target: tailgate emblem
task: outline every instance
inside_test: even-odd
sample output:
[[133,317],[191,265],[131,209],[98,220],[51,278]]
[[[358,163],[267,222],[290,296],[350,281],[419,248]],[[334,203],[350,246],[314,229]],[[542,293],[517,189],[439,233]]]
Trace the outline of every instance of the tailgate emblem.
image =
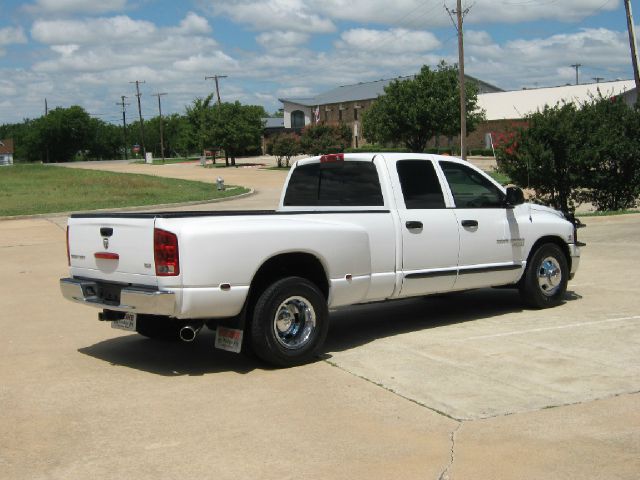
[[105,249],[108,249],[109,247],[109,239],[107,238],[103,238],[103,245]]

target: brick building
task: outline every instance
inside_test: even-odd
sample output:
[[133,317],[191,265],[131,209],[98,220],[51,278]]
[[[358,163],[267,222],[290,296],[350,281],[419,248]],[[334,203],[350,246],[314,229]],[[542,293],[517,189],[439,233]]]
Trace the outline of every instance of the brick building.
[[[330,124],[344,123],[351,128],[353,137],[352,142],[354,148],[366,143],[361,124],[361,115],[379,96],[384,95],[384,88],[393,81],[407,79],[413,77],[398,77],[398,78],[359,83],[354,85],[341,86],[313,97],[305,98],[286,98],[280,99],[284,107],[284,126],[288,129],[300,130],[307,125],[318,122],[323,122]],[[468,81],[475,82],[478,86],[480,93],[499,92],[503,90],[485,82],[468,76]]]
[[[553,106],[561,102],[584,103],[600,93],[603,97],[621,96],[630,105],[635,103],[637,96],[634,81],[618,81],[510,91],[504,91],[492,85],[472,77],[467,77],[469,81],[475,82],[478,86],[478,105],[485,111],[486,119],[477,129],[469,134],[467,144],[469,149],[478,149],[491,148],[491,134],[505,132],[515,125],[519,126],[525,124],[523,120],[527,115],[543,108],[547,105]],[[284,128],[298,130],[317,121],[332,124],[342,122],[351,127],[353,134],[352,146],[356,147],[367,143],[361,125],[361,115],[379,96],[384,94],[384,88],[396,78],[339,87],[311,98],[292,98],[280,99],[284,107]],[[437,142],[439,146],[459,146],[458,137],[449,138],[440,137]],[[433,147],[436,142],[433,138],[428,145]]]
[[4,139],[0,141],[0,166],[11,165],[13,164],[14,145],[12,139]]

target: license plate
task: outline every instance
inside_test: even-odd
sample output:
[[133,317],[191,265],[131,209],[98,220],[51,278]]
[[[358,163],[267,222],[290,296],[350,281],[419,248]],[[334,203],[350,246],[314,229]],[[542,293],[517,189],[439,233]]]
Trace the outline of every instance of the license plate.
[[227,328],[218,326],[216,330],[215,344],[215,348],[236,353],[240,353],[242,345],[243,334],[242,330]]
[[118,320],[112,321],[111,324],[112,328],[124,330],[129,331],[136,331],[136,326],[137,314],[129,312],[126,312],[123,318]]

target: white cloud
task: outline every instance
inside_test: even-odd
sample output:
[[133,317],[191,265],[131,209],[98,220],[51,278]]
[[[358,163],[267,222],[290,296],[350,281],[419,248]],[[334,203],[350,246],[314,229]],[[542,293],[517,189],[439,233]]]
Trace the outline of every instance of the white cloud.
[[9,45],[14,44],[23,44],[27,42],[27,39],[22,28],[20,27],[5,27],[0,29],[0,47]]
[[380,53],[393,53],[422,52],[436,49],[441,46],[440,41],[430,32],[413,31],[401,28],[386,30],[373,30],[360,28],[346,31],[342,33],[340,42],[335,45],[340,48],[348,48],[357,50],[374,51]]
[[83,45],[90,44],[102,44],[116,42],[122,43],[149,39],[157,30],[154,24],[148,21],[134,20],[127,16],[115,16],[115,17],[80,20],[38,20],[34,22],[31,31],[32,37],[39,42],[52,45],[77,44]]
[[575,70],[569,66],[578,63],[582,64],[581,77],[584,81],[591,81],[595,71],[599,77],[605,69],[610,70],[614,78],[628,67],[628,47],[626,33],[600,28],[598,29],[584,29],[576,33],[552,35],[548,37],[528,40],[514,40],[499,44],[493,41],[487,32],[467,31],[466,38],[467,65],[469,73],[485,80],[496,83],[504,88],[518,88],[526,86],[552,86],[575,81]]
[[128,0],[102,0],[98,1],[92,0],[36,0],[36,2],[25,7],[29,11],[36,13],[71,13],[102,14],[104,13],[123,10],[126,6]]
[[309,35],[304,33],[292,31],[275,31],[273,32],[265,32],[257,36],[256,40],[259,44],[268,49],[281,48],[298,47],[305,44],[309,39]]
[[250,25],[257,30],[293,30],[308,33],[329,33],[335,31],[335,26],[332,21],[315,13],[306,0],[208,0],[207,4],[212,12],[217,15],[226,15],[236,22]]
[[177,28],[173,29],[174,33],[182,35],[205,35],[211,33],[211,28],[206,18],[200,16],[193,12],[188,12],[185,18],[182,20]]
[[175,61],[172,66],[177,70],[184,72],[191,72],[206,73],[214,70],[228,72],[233,71],[239,68],[238,62],[222,52],[218,51],[210,55],[202,54],[193,55],[188,58]]

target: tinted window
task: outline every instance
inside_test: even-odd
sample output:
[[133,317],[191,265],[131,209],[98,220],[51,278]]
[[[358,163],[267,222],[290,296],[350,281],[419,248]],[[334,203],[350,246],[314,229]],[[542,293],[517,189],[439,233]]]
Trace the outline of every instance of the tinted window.
[[495,208],[504,207],[504,194],[493,183],[476,171],[464,165],[451,162],[439,162],[442,168],[454,198],[455,203],[457,208]]
[[284,206],[383,206],[384,203],[377,171],[374,164],[370,162],[330,162],[324,163],[304,165],[295,169],[288,184],[284,202]]
[[406,206],[407,209],[430,209],[445,208],[444,198],[441,187],[432,162],[421,160],[403,160],[397,162],[397,169]]

